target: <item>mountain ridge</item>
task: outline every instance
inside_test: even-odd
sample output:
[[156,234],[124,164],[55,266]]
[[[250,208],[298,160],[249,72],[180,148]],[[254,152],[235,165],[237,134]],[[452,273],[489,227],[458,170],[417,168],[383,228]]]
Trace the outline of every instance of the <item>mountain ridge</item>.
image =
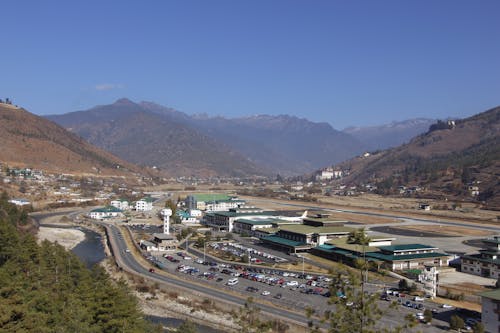
[[109,153],[91,145],[78,136],[68,131],[64,128],[42,117],[37,116],[22,108],[16,108],[8,107],[4,104],[0,104],[0,140],[2,147],[0,154],[0,160],[9,165],[19,165],[38,168],[49,171],[94,174],[122,175],[142,172],[134,165],[124,161]]
[[389,193],[394,192],[396,186],[422,186],[445,196],[470,199],[469,186],[478,187],[480,192],[477,199],[495,207],[500,207],[500,182],[498,176],[500,172],[500,107],[496,107],[464,119],[439,121],[430,127],[427,132],[417,136],[407,143],[397,147],[380,151],[370,155],[357,157],[339,164],[337,168],[350,170],[350,174],[340,181],[350,184],[376,183],[381,192]]

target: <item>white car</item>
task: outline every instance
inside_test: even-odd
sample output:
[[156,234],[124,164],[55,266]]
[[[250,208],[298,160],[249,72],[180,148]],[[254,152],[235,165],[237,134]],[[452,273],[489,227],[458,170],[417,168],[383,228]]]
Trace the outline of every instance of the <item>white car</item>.
[[231,278],[233,279],[230,279],[227,281],[227,285],[231,286],[235,285],[240,281],[236,278]]
[[270,292],[268,291],[264,291],[261,293],[263,296],[267,296],[270,295]]
[[285,284],[288,286],[298,286],[298,282],[296,281],[289,281]]
[[444,308],[453,308],[453,306],[448,304],[442,304],[441,307]]

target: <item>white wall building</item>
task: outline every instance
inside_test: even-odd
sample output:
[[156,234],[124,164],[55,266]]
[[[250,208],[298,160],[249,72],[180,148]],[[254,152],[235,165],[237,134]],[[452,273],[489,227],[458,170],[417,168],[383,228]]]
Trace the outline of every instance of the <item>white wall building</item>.
[[122,199],[118,199],[116,200],[112,200],[110,204],[112,206],[117,208],[121,210],[128,210],[129,208],[129,202],[126,200]]
[[26,199],[11,199],[7,201],[9,202],[16,205],[16,206],[20,206],[29,205],[32,203]]
[[102,219],[107,218],[118,217],[123,215],[121,210],[115,207],[111,206],[106,206],[106,207],[94,209],[89,213],[89,217],[93,219]]
[[481,250],[476,254],[465,255],[461,257],[461,272],[497,279],[500,278],[500,236],[494,236],[493,238],[487,239],[483,239],[482,241],[485,246],[485,248]]
[[138,211],[151,211],[153,208],[153,202],[154,200],[150,197],[146,197],[136,201],[135,206],[135,210]]

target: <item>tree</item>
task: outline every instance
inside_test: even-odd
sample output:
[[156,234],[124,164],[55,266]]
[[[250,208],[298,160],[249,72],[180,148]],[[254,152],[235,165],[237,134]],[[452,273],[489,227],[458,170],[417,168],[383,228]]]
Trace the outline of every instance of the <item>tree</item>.
[[347,243],[352,244],[364,245],[368,245],[370,241],[370,238],[366,236],[365,228],[359,228],[361,229],[356,229],[349,233],[347,241]]
[[413,323],[405,317],[405,322],[402,326],[391,329],[378,326],[379,320],[385,313],[391,309],[397,308],[397,304],[393,303],[385,310],[378,307],[377,302],[380,295],[376,294],[365,294],[361,280],[352,272],[346,276],[339,274],[332,279],[332,283],[330,288],[332,295],[328,304],[335,306],[332,311],[325,311],[324,315],[324,319],[329,325],[328,332],[335,333],[349,333],[353,332],[360,333],[385,332],[400,332],[405,328],[411,327]]
[[165,208],[168,208],[172,210],[172,216],[176,216],[177,206],[171,199],[168,199],[165,203]]
[[477,322],[473,325],[473,329],[474,333],[483,333],[485,332],[485,328],[483,323],[481,322]]
[[465,325],[465,324],[462,318],[456,315],[452,315],[450,319],[450,329],[458,330],[463,328]]
[[431,323],[433,318],[433,315],[431,310],[429,309],[425,309],[424,314],[423,312],[424,317],[424,321],[427,323]]
[[272,323],[270,322],[261,321],[259,317],[260,310],[254,303],[252,297],[248,297],[246,301],[244,307],[240,308],[235,315],[235,320],[239,327],[241,333],[254,333],[268,331],[271,327]]
[[185,320],[175,331],[175,332],[180,333],[197,333],[198,331],[197,327],[196,326],[194,323],[188,320]]
[[401,290],[405,291],[409,289],[409,285],[407,280],[405,279],[401,279],[398,283],[398,288]]

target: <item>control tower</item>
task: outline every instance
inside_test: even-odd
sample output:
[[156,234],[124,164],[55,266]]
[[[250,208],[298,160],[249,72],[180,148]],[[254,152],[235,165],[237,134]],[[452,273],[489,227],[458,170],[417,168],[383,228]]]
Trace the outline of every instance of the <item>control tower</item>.
[[169,222],[170,216],[172,216],[172,210],[170,209],[164,209],[162,210],[163,216],[163,223],[164,221],[163,229],[163,233],[168,235],[169,233],[169,227],[170,223]]

